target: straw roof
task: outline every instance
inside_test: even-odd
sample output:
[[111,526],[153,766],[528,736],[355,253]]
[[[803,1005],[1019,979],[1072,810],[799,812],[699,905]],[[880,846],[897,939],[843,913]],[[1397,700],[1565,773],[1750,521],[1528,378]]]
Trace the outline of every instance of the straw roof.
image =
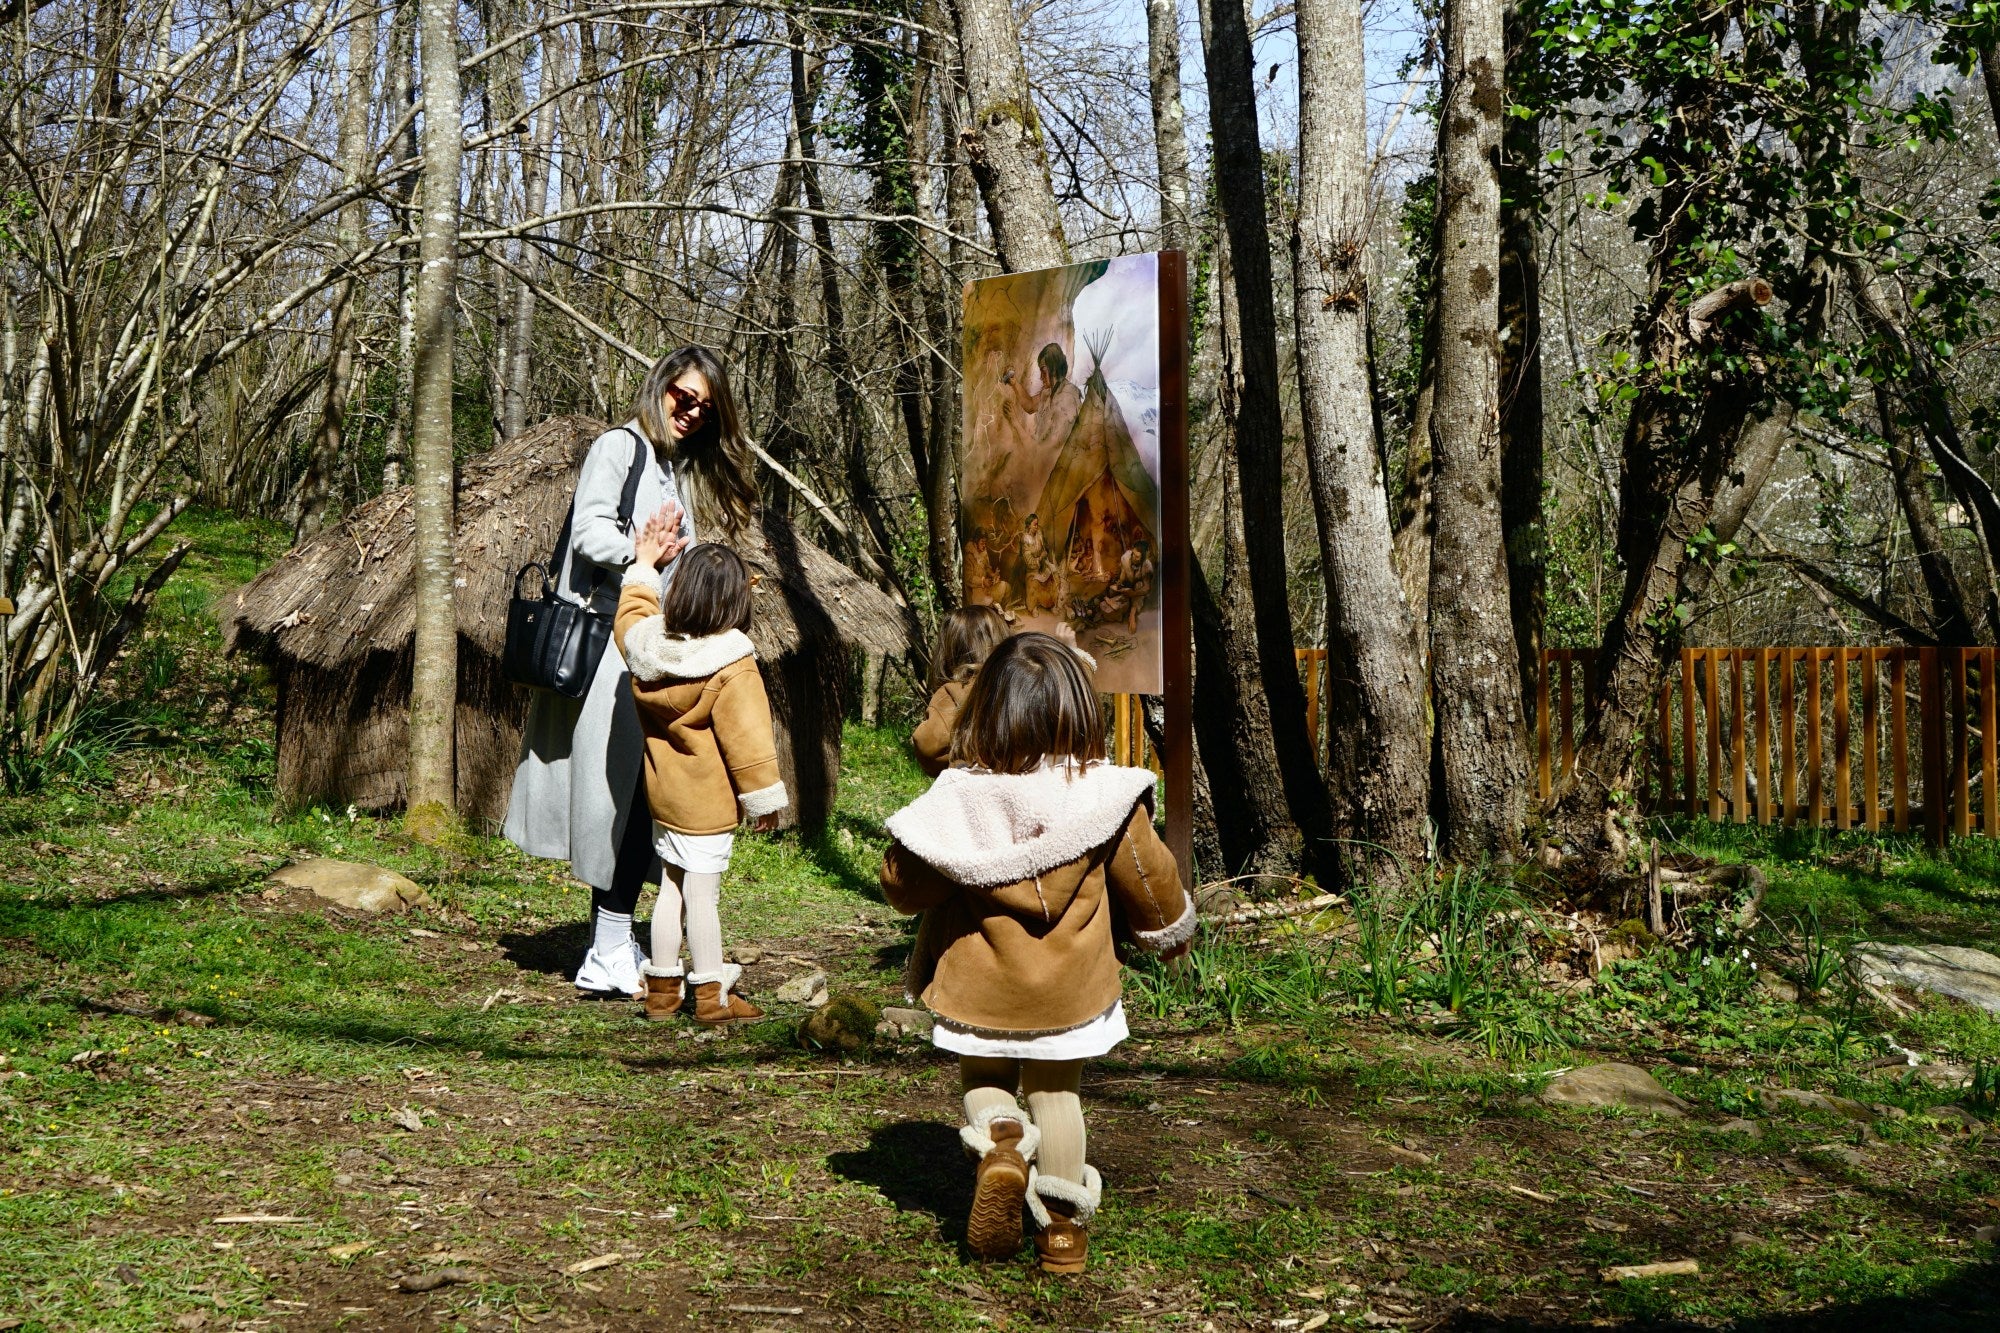
[[[225,647],[280,655],[322,668],[340,668],[371,652],[400,652],[409,646],[414,627],[413,524],[410,488],[403,485],[357,507],[342,522],[288,553],[224,601]],[[606,424],[586,417],[567,416],[546,420],[514,440],[462,463],[458,480],[457,615],[460,635],[494,657],[500,656],[515,573],[525,562],[546,560],[560,530],[583,458]],[[833,637],[850,646],[896,655],[912,651],[910,625],[895,601],[794,530],[784,516],[768,509],[736,547],[759,575],[751,637],[766,660]]]

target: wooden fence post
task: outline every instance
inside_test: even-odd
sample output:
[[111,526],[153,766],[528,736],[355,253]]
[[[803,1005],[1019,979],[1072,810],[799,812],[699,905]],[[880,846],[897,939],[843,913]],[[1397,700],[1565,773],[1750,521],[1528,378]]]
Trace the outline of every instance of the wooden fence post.
[[1933,846],[1941,849],[1946,845],[1948,825],[1946,782],[1948,770],[1943,675],[1938,648],[1918,648],[1919,663],[1924,819],[1927,837]]

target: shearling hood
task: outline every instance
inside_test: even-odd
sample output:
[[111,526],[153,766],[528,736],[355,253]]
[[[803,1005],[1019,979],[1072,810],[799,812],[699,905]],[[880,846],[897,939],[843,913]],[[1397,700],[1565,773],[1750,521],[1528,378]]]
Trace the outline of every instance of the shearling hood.
[[1082,857],[1119,835],[1140,800],[1150,800],[1155,780],[1151,771],[1099,763],[1084,767],[1065,763],[1014,776],[970,769],[946,769],[927,792],[889,818],[885,825],[892,836],[913,854],[959,885],[992,888],[1032,879]]
[[629,670],[639,681],[652,682],[669,679],[691,680],[706,679],[737,660],[756,657],[753,643],[743,631],[732,629],[718,634],[696,638],[683,638],[666,632],[662,616],[650,616],[630,628],[624,640],[624,652]]

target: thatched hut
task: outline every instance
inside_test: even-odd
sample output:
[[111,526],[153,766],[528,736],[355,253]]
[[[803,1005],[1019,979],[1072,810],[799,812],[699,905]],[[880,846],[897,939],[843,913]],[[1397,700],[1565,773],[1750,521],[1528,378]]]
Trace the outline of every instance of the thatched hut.
[[[404,800],[414,603],[410,488],[401,486],[357,507],[338,525],[296,548],[228,598],[224,610],[225,644],[261,655],[275,676],[278,694],[276,785],[281,802],[322,801],[371,809],[394,807]],[[586,417],[553,418],[461,466],[458,485],[457,606],[459,656],[456,742],[459,810],[471,819],[499,820],[507,804],[530,692],[505,680],[499,666],[513,577],[521,564],[546,559],[558,535],[584,454],[605,425]],[[903,656],[912,648],[907,621],[894,602],[768,510],[737,548],[760,578],[752,632],[773,701],[782,774],[795,799],[791,817],[810,826],[823,822],[835,795],[849,649]]]

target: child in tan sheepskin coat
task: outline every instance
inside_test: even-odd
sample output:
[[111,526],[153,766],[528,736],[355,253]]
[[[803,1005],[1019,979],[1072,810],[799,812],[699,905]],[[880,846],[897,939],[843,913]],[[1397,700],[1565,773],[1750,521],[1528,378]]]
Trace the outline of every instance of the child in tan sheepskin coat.
[[947,616],[940,631],[934,666],[941,682],[929,700],[925,717],[912,732],[912,750],[926,775],[934,778],[950,764],[950,747],[957,720],[972,679],[993,648],[1008,637],[1008,627],[1000,613],[991,606],[977,605],[956,609]]
[[1186,951],[1196,918],[1173,858],[1152,828],[1153,774],[1106,764],[1099,700],[1079,654],[1055,637],[1030,632],[1003,641],[970,684],[954,735],[952,763],[928,792],[887,821],[893,838],[879,878],[888,901],[904,914],[925,913],[911,972],[912,987],[936,1016],[933,1044],[960,1057],[966,1123],[961,1139],[979,1159],[967,1240],[979,1257],[1002,1258],[1019,1251],[1024,1198],[1036,1225],[1035,1248],[1044,1271],[1074,1274],[1086,1266],[1086,1228],[1102,1199],[1099,1172],[1086,1164],[1080,1081],[1083,1060],[1106,1053],[1126,1036],[1116,941],[1172,956]]
[[[719,915],[719,888],[733,851],[735,830],[746,816],[760,832],[770,829],[789,800],[779,770],[769,701],[748,633],[752,612],[751,582],[740,557],[725,547],[704,542],[682,553],[663,597],[658,572],[663,534],[650,524],[637,542],[638,557],[625,577],[613,633],[629,669],[645,744],[646,789],[663,873],[653,919],[653,954],[644,969],[646,1017],[659,1022],[674,1019],[682,1008],[684,981],[693,991],[696,1021],[722,1025],[762,1017],[762,1011],[733,991],[742,968],[724,961]],[[684,920],[692,973],[683,974],[680,956]]]

